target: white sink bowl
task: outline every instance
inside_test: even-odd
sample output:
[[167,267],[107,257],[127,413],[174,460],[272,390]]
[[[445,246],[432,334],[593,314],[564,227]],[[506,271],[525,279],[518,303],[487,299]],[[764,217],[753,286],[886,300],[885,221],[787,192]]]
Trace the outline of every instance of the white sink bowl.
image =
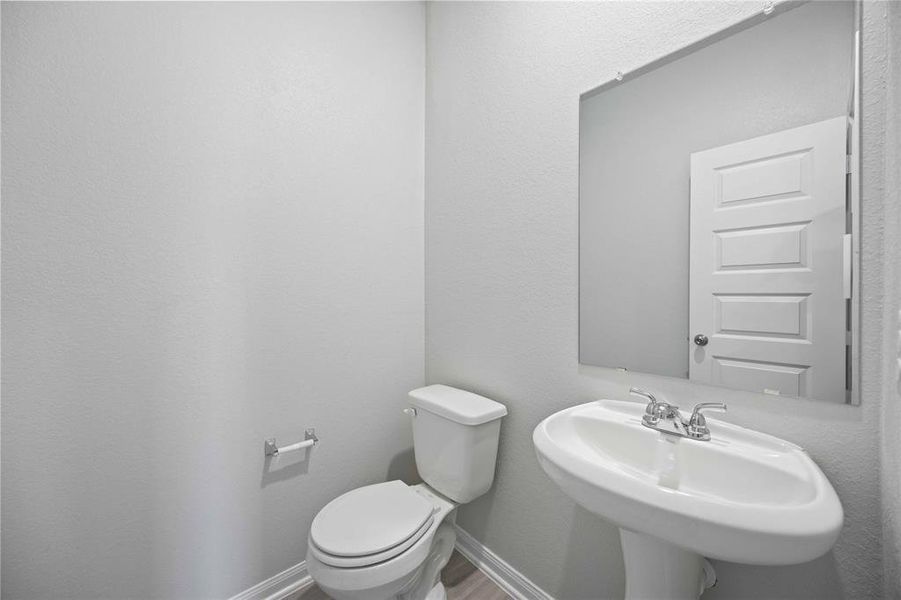
[[589,510],[630,532],[645,534],[701,556],[756,565],[784,565],[810,561],[826,553],[833,546],[843,523],[843,512],[838,497],[823,473],[802,448],[780,439],[723,422],[708,420],[712,439],[706,442],[667,435],[641,425],[644,405],[622,401],[602,400],[565,409],[546,418],[534,429],[533,440],[541,466],[566,494]]

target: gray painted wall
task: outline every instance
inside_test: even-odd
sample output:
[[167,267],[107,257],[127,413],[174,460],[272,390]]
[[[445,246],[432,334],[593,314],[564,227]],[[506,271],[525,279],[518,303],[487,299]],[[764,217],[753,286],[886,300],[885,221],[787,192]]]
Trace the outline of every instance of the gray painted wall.
[[727,419],[804,445],[836,486],[846,511],[846,523],[834,551],[809,564],[771,569],[718,562],[719,585],[704,598],[879,598],[883,591],[878,452],[883,360],[883,237],[882,220],[885,204],[883,189],[885,30],[881,5],[864,5],[863,337],[862,404],[856,407],[722,390],[668,378],[622,374],[601,368],[579,366],[577,352],[578,316],[578,96],[584,90],[705,36],[761,8],[759,3],[435,3],[428,6],[426,181],[426,380],[464,387],[506,403],[510,411],[503,424],[497,481],[491,493],[460,510],[459,522],[482,542],[555,596],[566,599],[617,598],[624,592],[618,530],[570,502],[540,470],[531,445],[531,431],[541,419],[560,409],[600,397],[626,398],[630,383],[653,389],[684,403],[724,399],[731,407]]
[[848,114],[853,73],[854,7],[852,2],[812,2],[771,18],[645,74],[580,101],[580,362],[685,378],[689,368],[689,200],[690,153]]
[[892,261],[885,274],[885,315],[886,329],[893,334],[885,336],[884,357],[883,397],[881,467],[884,537],[885,598],[901,598],[901,437],[897,434],[901,427],[901,337],[901,241],[901,170],[898,166],[901,162],[901,3],[893,2],[883,4],[887,20],[886,54],[888,58],[886,73],[885,124],[885,157],[886,231],[895,233],[885,236],[885,254],[887,261]]
[[[408,422],[396,417],[407,390],[422,383],[423,8],[415,4],[2,4],[2,158],[3,376],[2,448],[3,597],[227,597],[303,559],[308,524],[320,506],[347,488],[410,473]],[[623,375],[577,364],[578,94],[620,71],[634,68],[759,9],[759,3],[433,4],[428,8],[427,159],[427,378],[477,390],[508,404],[495,490],[462,511],[461,523],[525,574],[561,598],[617,597],[623,590],[617,531],[568,501],[539,470],[529,441],[533,425],[555,410],[601,396],[623,397],[630,382],[699,400],[725,398],[733,408],[727,419],[803,443],[835,483],[846,509],[846,527],[834,552],[808,565],[776,569],[717,564],[722,581],[709,597],[879,598],[882,549],[877,452],[884,365],[882,253],[901,235],[881,227],[885,173],[897,173],[897,154],[882,162],[886,120],[883,6],[865,8],[864,135],[864,382],[862,407],[835,406],[711,389],[669,379]],[[260,451],[263,437],[295,438],[313,424],[324,440],[308,465],[286,456],[268,472]]]
[[[421,385],[423,374],[423,183],[424,7],[417,3],[3,3],[2,8],[2,346],[3,598],[224,598],[303,560],[310,520],[325,503],[347,489],[409,473],[410,426],[400,413],[408,390]],[[262,451],[264,437],[293,442],[315,425],[322,441],[308,464],[288,455],[266,468]]]

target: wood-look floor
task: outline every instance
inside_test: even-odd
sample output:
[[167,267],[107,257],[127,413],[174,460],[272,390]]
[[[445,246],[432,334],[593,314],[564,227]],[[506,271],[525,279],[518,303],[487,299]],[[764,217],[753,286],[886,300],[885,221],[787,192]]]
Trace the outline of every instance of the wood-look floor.
[[[512,600],[507,594],[463,556],[455,550],[441,575],[441,579],[446,589],[448,600]],[[328,596],[317,587],[313,585],[292,598],[292,600],[331,600]]]

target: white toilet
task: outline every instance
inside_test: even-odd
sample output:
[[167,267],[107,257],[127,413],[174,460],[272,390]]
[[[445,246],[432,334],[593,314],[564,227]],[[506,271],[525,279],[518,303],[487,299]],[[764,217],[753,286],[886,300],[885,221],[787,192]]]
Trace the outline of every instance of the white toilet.
[[331,501],[315,517],[310,530],[306,562],[310,574],[321,589],[336,600],[446,600],[445,591],[439,577],[453,550],[455,539],[453,524],[456,507],[483,495],[493,483],[501,418],[508,413],[504,405],[472,393],[442,385],[432,385],[409,392],[413,408],[407,410],[412,416],[415,459],[419,473],[425,483],[409,486],[398,480],[366,486],[352,490]]

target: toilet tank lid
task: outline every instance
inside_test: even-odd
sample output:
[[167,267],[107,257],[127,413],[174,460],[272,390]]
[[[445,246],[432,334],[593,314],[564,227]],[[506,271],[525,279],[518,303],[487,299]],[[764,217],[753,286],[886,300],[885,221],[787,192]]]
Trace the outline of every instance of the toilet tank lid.
[[479,425],[497,419],[506,415],[508,411],[504,405],[479,395],[466,391],[440,384],[435,384],[413,390],[409,394],[414,406],[464,425]]

